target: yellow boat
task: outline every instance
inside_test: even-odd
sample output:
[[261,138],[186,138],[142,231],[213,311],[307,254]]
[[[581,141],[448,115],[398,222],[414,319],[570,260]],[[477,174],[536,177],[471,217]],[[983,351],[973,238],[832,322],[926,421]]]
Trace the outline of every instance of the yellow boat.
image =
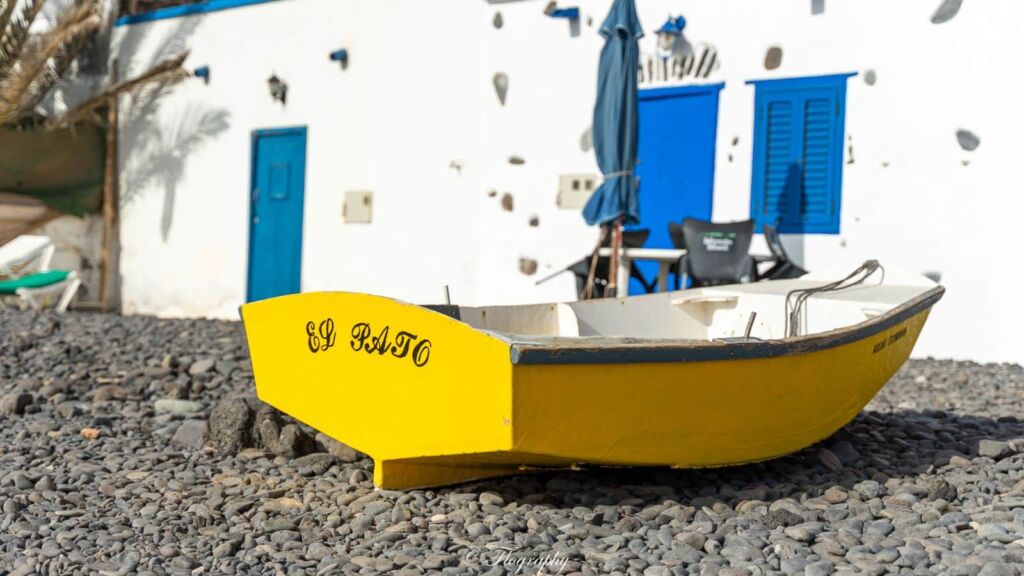
[[945,290],[926,278],[889,269],[845,290],[819,291],[840,276],[812,275],[797,279],[695,289],[616,299],[519,306],[418,306],[379,296],[340,292],[306,293],[250,303],[241,307],[259,398],[282,411],[375,459],[375,485],[391,489],[436,486],[532,470],[590,465],[625,466],[716,467],[761,461],[791,453],[828,437],[851,420],[906,361],[932,307]]

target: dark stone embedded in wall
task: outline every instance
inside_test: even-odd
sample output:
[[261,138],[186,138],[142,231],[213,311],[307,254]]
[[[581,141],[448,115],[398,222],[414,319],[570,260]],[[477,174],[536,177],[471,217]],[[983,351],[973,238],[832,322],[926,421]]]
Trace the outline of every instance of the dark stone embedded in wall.
[[536,273],[538,268],[538,264],[537,260],[529,258],[520,258],[519,263],[519,268],[522,273],[526,275],[532,275]]
[[740,140],[738,135],[735,135],[732,140],[731,145],[734,147],[738,145]]
[[521,157],[516,155],[513,155],[509,157],[509,163],[513,165],[521,165],[525,164],[525,160]]
[[499,29],[503,28],[503,18],[501,12],[496,12],[494,16],[492,21],[494,28]]
[[505,192],[501,199],[501,205],[503,210],[512,212],[514,208],[514,201],[513,197],[511,193]]
[[774,46],[769,48],[765,55],[764,66],[767,70],[773,70],[779,68],[781,64],[783,55],[781,47]]
[[980,138],[972,132],[964,129],[959,129],[956,133],[957,140],[962,149],[969,151],[974,151],[980,146]]
[[864,81],[867,85],[872,86],[876,84],[877,78],[876,72],[872,68],[864,72]]
[[497,196],[497,191],[493,189],[488,191],[487,196],[492,198]]
[[509,84],[509,77],[503,72],[497,72],[493,78],[493,84],[498,98],[501,105],[505,105]]
[[536,215],[532,215],[529,220],[529,224],[531,227],[535,227],[539,226],[539,217]]
[[939,24],[947,22],[953,19],[958,13],[962,4],[962,0],[943,0],[940,5],[931,17],[931,22],[934,24]]

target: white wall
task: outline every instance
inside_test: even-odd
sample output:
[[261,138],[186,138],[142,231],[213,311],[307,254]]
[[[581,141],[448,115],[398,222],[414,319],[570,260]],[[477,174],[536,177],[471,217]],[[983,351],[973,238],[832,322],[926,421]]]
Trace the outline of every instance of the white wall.
[[[589,125],[601,40],[596,31],[611,0],[580,0],[583,24],[575,37],[566,21],[543,16],[544,1],[284,0],[204,15],[123,26],[114,31],[123,74],[188,45],[190,66],[211,66],[210,84],[192,78],[155,101],[145,98],[122,102],[121,156],[123,301],[127,312],[234,317],[246,290],[250,135],[256,129],[301,125],[309,126],[302,289],[339,289],[381,293],[420,303],[440,301],[447,283],[456,301],[468,304],[528,302],[572,298],[573,281],[567,274],[537,288],[534,281],[588,251],[596,237],[577,213],[555,206],[559,173],[597,173],[592,153],[580,149],[579,138]],[[919,271],[940,271],[948,289],[915,353],[982,360],[1024,360],[1014,337],[1023,318],[1010,296],[1024,279],[1015,257],[1021,236],[1011,233],[1024,205],[1014,167],[1024,155],[1024,76],[1018,73],[1024,5],[1012,0],[967,3],[953,21],[937,25],[929,20],[939,1],[828,0],[824,15],[812,15],[809,0],[638,0],[646,50],[654,49],[654,31],[669,13],[686,15],[688,40],[717,46],[722,65],[708,81],[726,81],[720,103],[714,218],[748,217],[754,88],[743,83],[751,79],[859,72],[849,83],[846,131],[854,152],[844,167],[841,234],[785,239],[810,269],[852,265],[871,257]],[[345,190],[374,191],[373,224],[344,224],[340,215]],[[287,107],[270,101],[265,81],[273,72],[290,84]],[[980,135],[980,149],[965,153],[954,139],[958,127]],[[499,105],[491,76],[500,70],[511,78],[507,104]],[[762,68],[765,51],[774,44],[784,49],[782,66],[770,72]],[[346,71],[326,59],[330,50],[348,48],[351,60]],[[534,277],[518,272],[520,257],[538,258],[541,267]],[[499,198],[507,191],[515,197],[514,212],[502,211]],[[878,73],[874,87],[862,81],[868,68]],[[494,12],[502,13],[503,28],[492,27]],[[527,160],[519,167],[507,162],[512,154]]]

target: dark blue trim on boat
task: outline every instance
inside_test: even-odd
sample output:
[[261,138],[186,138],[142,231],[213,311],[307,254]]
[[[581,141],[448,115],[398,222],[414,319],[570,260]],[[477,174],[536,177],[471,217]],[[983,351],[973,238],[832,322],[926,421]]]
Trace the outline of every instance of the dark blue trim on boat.
[[122,26],[130,24],[141,23],[192,15],[202,14],[275,1],[277,0],[204,0],[199,2],[158,9],[138,14],[122,16],[116,20],[115,26]]
[[865,339],[898,325],[933,306],[943,296],[944,288],[937,286],[887,313],[856,325],[824,333],[779,340],[754,341],[740,343],[711,341],[658,344],[633,344],[614,346],[602,346],[570,345],[548,346],[533,344],[513,344],[511,348],[511,362],[516,365],[607,364],[686,362],[755,359],[809,353]]

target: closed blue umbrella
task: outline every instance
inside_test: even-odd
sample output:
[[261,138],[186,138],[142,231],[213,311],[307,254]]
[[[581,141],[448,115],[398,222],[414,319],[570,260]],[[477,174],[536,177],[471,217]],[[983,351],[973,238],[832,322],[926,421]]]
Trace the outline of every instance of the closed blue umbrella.
[[594,109],[592,135],[597,161],[605,179],[584,207],[583,214],[588,225],[599,225],[624,219],[627,224],[639,223],[637,186],[633,171],[637,155],[637,141],[638,109],[637,82],[639,54],[638,40],[643,34],[636,12],[634,0],[615,0],[611,9],[600,30],[606,41],[600,56],[598,75],[597,97]]
[[605,39],[599,62],[597,94],[593,119],[593,142],[598,164],[604,177],[603,182],[589,200],[583,210],[585,221],[591,225],[613,224],[613,254],[609,289],[614,287],[618,255],[618,242],[621,223],[634,224],[639,223],[638,184],[633,172],[637,157],[638,107],[637,85],[639,54],[638,40],[644,35],[636,11],[634,0],[615,0],[600,30]]

